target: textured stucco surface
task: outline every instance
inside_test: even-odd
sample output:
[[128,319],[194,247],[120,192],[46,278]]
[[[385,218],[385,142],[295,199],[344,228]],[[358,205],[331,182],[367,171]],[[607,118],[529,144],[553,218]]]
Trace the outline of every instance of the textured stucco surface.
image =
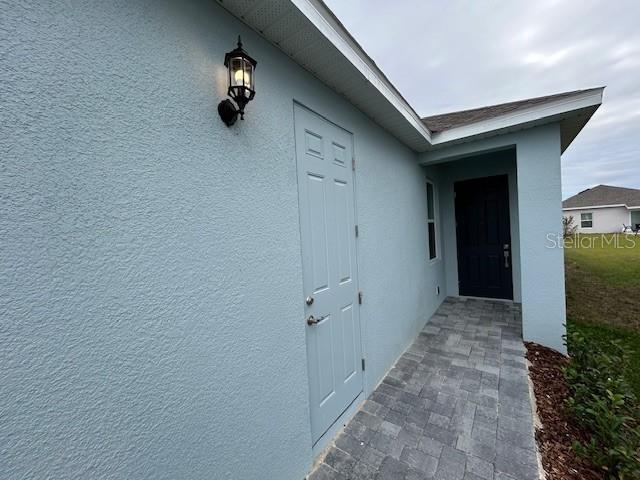
[[[558,123],[534,129],[523,135],[517,145],[518,200],[520,211],[521,264],[522,276],[523,335],[525,340],[533,341],[553,348],[561,352],[567,352],[561,336],[566,332],[564,326],[566,315],[564,271],[564,250],[558,246],[562,233],[561,219],[562,215],[561,171],[560,158],[560,129]],[[556,240],[551,243],[548,238]]]
[[[444,265],[442,261],[428,262],[427,225],[426,174],[433,178],[431,169],[423,173],[411,157],[395,164],[388,158],[401,159],[398,152],[389,146],[372,140],[368,145],[364,145],[356,154],[368,164],[357,171],[358,222],[360,226],[359,261],[360,286],[365,295],[360,314],[365,341],[365,355],[367,359],[366,392],[370,393],[428,320],[445,297]],[[440,286],[440,295],[436,296],[436,286]]]
[[[415,155],[211,1],[54,2],[0,1],[0,98],[3,120],[0,124],[0,236],[2,240],[0,305],[1,473],[8,478],[301,479],[312,465],[293,127],[293,99],[353,131],[358,168],[356,174],[360,286],[366,297],[361,311],[364,350],[367,357],[366,392],[370,392],[439,304],[434,286],[444,284],[442,262],[427,266],[424,175]],[[240,32],[249,52],[258,60],[256,99],[247,107],[246,120],[229,129],[220,122],[215,108],[225,94],[224,53],[233,47]]]

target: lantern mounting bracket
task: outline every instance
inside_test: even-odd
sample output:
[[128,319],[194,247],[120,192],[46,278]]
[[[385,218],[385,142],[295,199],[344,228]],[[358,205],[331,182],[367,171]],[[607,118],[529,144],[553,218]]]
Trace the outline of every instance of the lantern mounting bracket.
[[223,122],[229,127],[233,125],[237,120],[238,114],[239,112],[231,100],[225,99],[218,104],[218,112]]

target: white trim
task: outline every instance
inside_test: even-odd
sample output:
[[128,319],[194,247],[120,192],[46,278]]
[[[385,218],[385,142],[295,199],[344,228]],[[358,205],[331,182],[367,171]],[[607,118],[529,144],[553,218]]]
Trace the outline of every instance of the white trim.
[[428,143],[432,144],[432,137],[431,133],[414,110],[370,58],[345,29],[331,12],[321,1],[315,0],[290,0],[305,16],[345,57],[352,65],[358,69],[371,85],[375,87],[382,96],[393,105],[396,109]]
[[481,139],[475,142],[461,143],[444,148],[436,149],[421,153],[418,160],[420,164],[424,166],[434,164],[491,153],[512,148],[515,149],[517,145],[517,139],[512,135],[501,135],[489,138]]
[[635,227],[635,223],[633,221],[633,216],[632,214],[636,211],[634,210],[629,210],[629,224],[632,228]]
[[[584,212],[580,213],[580,229],[592,229],[594,223],[593,212]],[[584,217],[586,215],[590,215],[590,219],[588,220],[583,219],[583,215]],[[592,224],[589,226],[584,226],[583,223],[585,222],[589,222]]]
[[[426,178],[427,192],[427,202],[429,202],[428,189],[428,185],[431,185],[432,189],[433,211],[433,218],[429,218],[428,210],[429,205],[427,203],[427,257],[429,264],[433,264],[437,262],[441,259],[440,250],[441,245],[440,245],[438,233],[439,233],[439,226],[438,205],[436,183],[429,178]],[[430,245],[428,225],[433,222],[434,228],[435,251],[436,255],[432,258],[430,258]]]
[[624,204],[612,204],[608,205],[591,206],[577,207],[569,207],[563,208],[563,211],[572,211],[579,210],[594,209],[611,208],[622,207],[626,208],[630,210],[640,209],[640,206],[629,207],[628,205]]
[[[438,133],[431,132],[412,107],[325,4],[320,0],[287,0],[285,9],[296,10],[307,20],[301,28],[316,29],[363,78],[372,89],[372,98],[381,97],[373,103],[381,102],[391,107],[387,112],[398,112],[404,121],[399,124],[394,120],[384,121],[389,115],[376,119],[372,112],[363,107],[357,107],[370,116],[393,135],[416,152],[428,152],[433,147],[446,145],[452,142],[466,141],[479,137],[498,134],[573,117],[583,114],[586,118],[585,123],[602,101],[602,88],[586,90],[556,101],[551,100],[547,103],[528,109],[477,122]],[[271,42],[277,47],[281,48],[278,42],[270,38],[253,22],[248,20],[249,16],[243,15],[242,2],[231,0],[217,0],[219,4]],[[305,66],[299,59],[292,57],[294,61],[313,72],[309,65]],[[354,99],[344,94],[350,100]],[[291,56],[291,52],[284,52]]]
[[583,92],[578,92],[574,95],[558,100],[551,100],[547,103],[471,124],[453,128],[432,135],[433,147],[485,134],[492,133],[518,126],[524,126],[528,124],[538,124],[542,121],[552,119],[558,121],[568,116],[572,116],[574,111],[597,106],[602,103],[604,87]]

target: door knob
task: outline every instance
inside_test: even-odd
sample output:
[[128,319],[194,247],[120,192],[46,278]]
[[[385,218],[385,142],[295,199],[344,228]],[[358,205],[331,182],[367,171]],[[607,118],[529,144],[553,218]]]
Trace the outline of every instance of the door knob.
[[326,318],[327,318],[328,315],[323,316],[317,319],[312,315],[310,315],[307,319],[306,321],[309,326],[311,326],[315,325],[319,323]]

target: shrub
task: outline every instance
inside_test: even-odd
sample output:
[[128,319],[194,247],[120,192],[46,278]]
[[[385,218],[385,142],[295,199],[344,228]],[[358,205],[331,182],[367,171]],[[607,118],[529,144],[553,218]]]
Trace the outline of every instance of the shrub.
[[578,226],[574,224],[574,217],[570,215],[566,217],[563,216],[562,220],[563,232],[563,237],[566,238],[572,237],[576,233]]
[[578,454],[590,459],[595,465],[603,470],[607,479],[627,480],[640,478],[640,408],[637,400],[623,375],[625,369],[629,367],[629,353],[615,340],[605,346],[578,332],[569,330],[566,340],[570,353],[570,360],[564,371],[571,393],[568,403],[568,407],[578,422],[592,434],[589,442],[574,442],[574,448]]

